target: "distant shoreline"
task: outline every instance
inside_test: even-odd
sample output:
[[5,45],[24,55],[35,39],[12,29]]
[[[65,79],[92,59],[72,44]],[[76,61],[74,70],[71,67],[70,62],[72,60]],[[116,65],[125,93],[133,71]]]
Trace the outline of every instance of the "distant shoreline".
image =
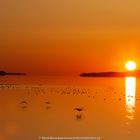
[[106,72],[92,73],[81,73],[80,76],[83,77],[140,77],[140,70],[135,70],[137,71],[134,71],[130,72],[132,71],[128,72],[130,71],[126,72]]
[[13,75],[20,75],[18,76],[22,75],[20,76],[24,75],[28,75],[25,73],[9,73],[4,71],[0,71],[0,76],[5,76],[9,75],[13,76],[11,75],[15,76]]

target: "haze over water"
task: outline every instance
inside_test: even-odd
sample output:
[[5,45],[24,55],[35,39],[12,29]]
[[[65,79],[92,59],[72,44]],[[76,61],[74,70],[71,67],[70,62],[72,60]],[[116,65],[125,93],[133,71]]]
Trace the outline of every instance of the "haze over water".
[[39,138],[39,136],[67,136],[72,137],[76,136],[78,137],[82,136],[97,137],[104,140],[139,140],[140,110],[139,112],[140,102],[140,80],[134,77],[120,78],[92,78],[70,77],[44,77],[42,76],[38,77],[24,76],[22,77],[0,77],[0,101],[1,105],[0,116],[0,139],[3,140],[35,140]]

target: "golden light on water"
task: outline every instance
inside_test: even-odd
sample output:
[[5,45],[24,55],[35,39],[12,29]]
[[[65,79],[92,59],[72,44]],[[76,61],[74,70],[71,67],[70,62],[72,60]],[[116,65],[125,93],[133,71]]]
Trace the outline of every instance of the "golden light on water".
[[136,69],[136,63],[134,61],[130,61],[126,63],[126,68],[127,70],[132,71]]
[[126,117],[129,119],[133,120],[134,118],[135,107],[136,95],[136,78],[134,77],[126,77],[126,109],[127,113]]

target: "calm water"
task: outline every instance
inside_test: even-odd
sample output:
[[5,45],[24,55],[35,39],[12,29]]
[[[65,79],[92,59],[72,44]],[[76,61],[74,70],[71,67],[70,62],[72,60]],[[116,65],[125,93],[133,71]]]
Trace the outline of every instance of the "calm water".
[[0,77],[0,140],[35,140],[39,139],[39,136],[67,136],[72,137],[76,136],[83,137],[97,137],[104,140],[140,140],[139,128],[140,130],[140,80],[133,77],[121,78],[92,78],[70,77],[28,77]]

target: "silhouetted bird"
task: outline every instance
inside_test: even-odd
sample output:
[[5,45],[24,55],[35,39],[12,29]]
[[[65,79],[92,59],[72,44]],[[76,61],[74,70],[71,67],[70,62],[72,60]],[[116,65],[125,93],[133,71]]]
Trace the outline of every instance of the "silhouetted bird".
[[26,109],[28,104],[26,101],[21,101],[20,104],[22,109]]
[[52,104],[49,102],[44,102],[47,104]]
[[76,108],[73,110],[79,111],[79,112],[83,111],[83,108]]
[[19,103],[23,104],[27,104],[27,102],[26,101],[22,101]]

